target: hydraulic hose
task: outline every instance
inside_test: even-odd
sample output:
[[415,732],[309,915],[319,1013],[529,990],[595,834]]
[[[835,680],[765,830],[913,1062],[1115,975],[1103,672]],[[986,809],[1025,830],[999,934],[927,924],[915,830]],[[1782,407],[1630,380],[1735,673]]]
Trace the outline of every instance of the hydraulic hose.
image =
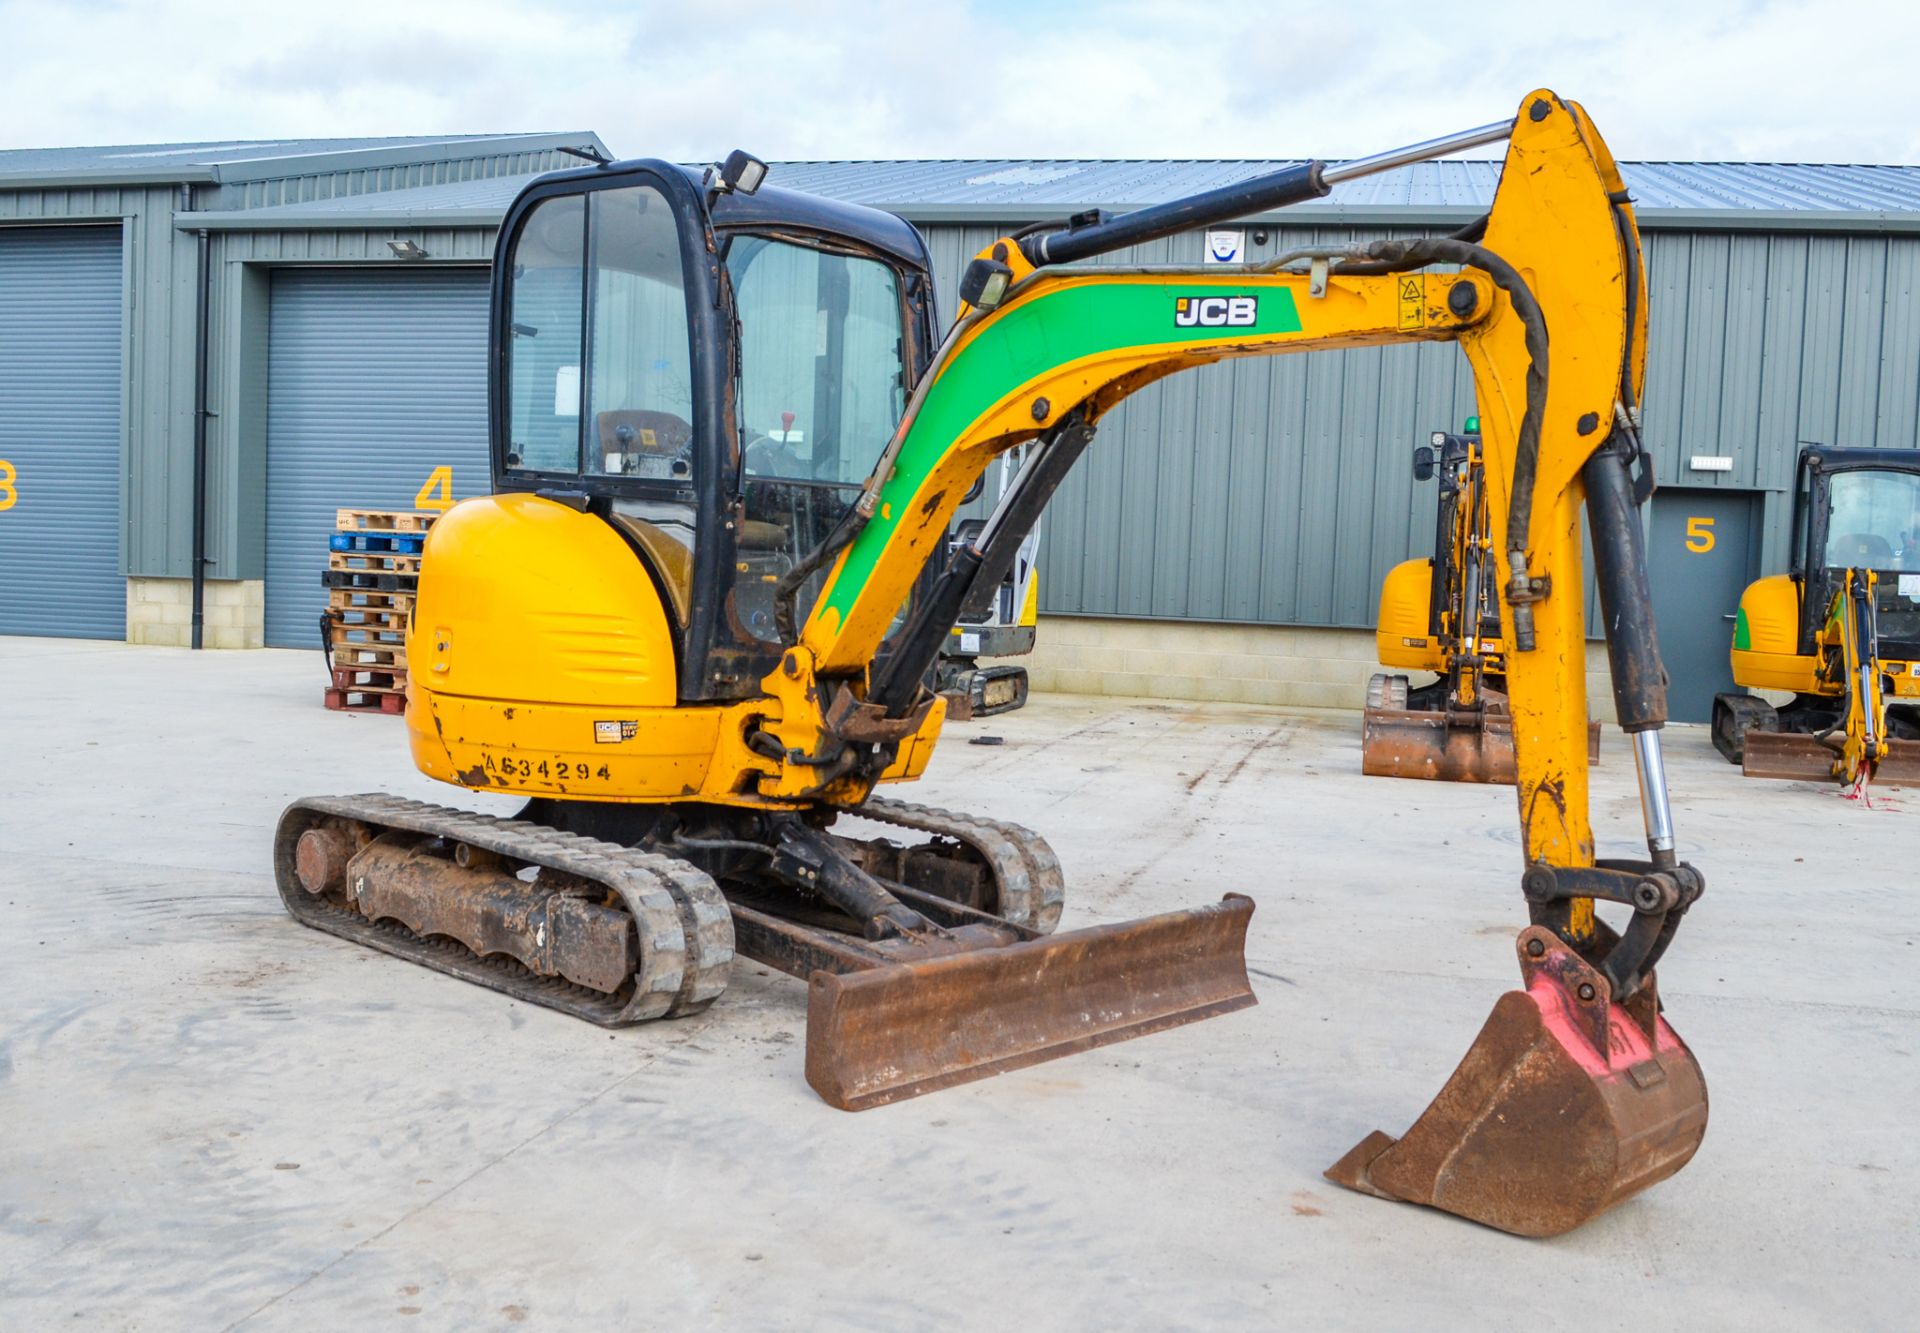
[[1360,258],[1343,260],[1332,271],[1356,275],[1393,273],[1422,268],[1438,263],[1451,263],[1483,271],[1507,297],[1524,328],[1524,341],[1529,360],[1525,378],[1525,404],[1518,435],[1507,522],[1507,547],[1510,559],[1509,601],[1513,611],[1515,646],[1520,651],[1531,651],[1534,645],[1532,606],[1535,597],[1528,572],[1526,551],[1530,543],[1530,526],[1549,373],[1549,338],[1544,312],[1521,274],[1495,252],[1462,237],[1484,233],[1484,219],[1451,237],[1377,241],[1359,252]]

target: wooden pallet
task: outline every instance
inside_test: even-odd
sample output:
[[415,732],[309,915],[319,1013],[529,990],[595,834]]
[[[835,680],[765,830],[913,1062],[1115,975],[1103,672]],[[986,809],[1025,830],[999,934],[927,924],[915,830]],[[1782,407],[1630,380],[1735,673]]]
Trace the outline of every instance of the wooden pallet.
[[405,693],[398,694],[374,691],[344,690],[328,688],[323,693],[323,704],[328,710],[372,712],[388,714],[403,714],[405,709]]
[[330,589],[407,595],[411,597],[417,589],[418,575],[414,573],[396,573],[366,570],[342,569],[321,570],[323,584]]
[[355,606],[329,608],[337,639],[339,630],[355,630],[368,631],[378,635],[405,636],[409,613],[404,610],[390,610]]
[[343,642],[336,638],[332,646],[332,654],[336,667],[342,667],[404,673],[407,661],[404,643]]
[[345,613],[349,612],[391,614],[404,619],[412,610],[415,595],[411,592],[397,591],[392,592],[370,591],[341,587],[329,589],[329,606],[331,610]]
[[407,676],[405,634],[417,587],[423,535],[438,515],[418,512],[339,509],[336,514],[337,533],[329,540],[329,560],[321,579],[328,592],[331,674],[322,700],[329,710],[399,714],[404,712]]
[[342,552],[418,555],[423,551],[424,534],[403,532],[374,532],[334,532],[329,539],[329,551]]
[[403,669],[384,668],[376,665],[344,666],[337,663],[330,674],[331,688],[354,692],[404,694],[408,675]]
[[370,571],[417,576],[422,558],[416,554],[372,552],[348,552],[330,551],[329,556],[329,569],[339,571]]
[[409,511],[364,511],[344,508],[337,510],[337,530],[345,532],[361,531],[380,532],[424,532],[439,515]]

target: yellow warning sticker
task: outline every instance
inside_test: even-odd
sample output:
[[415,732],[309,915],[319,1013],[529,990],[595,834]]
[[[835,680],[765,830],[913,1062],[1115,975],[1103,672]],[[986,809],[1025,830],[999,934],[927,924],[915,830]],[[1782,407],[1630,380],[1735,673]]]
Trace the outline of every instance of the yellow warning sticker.
[[1403,329],[1418,329],[1425,325],[1424,274],[1401,275],[1398,281],[1398,328]]

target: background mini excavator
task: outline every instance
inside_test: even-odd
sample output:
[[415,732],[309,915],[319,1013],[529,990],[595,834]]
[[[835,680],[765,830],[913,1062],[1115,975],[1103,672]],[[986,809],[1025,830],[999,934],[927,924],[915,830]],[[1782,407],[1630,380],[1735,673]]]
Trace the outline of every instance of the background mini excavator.
[[1920,784],[1920,451],[1811,445],[1802,449],[1796,473],[1791,571],[1760,579],[1743,591],[1729,655],[1735,683],[1745,688],[1792,692],[1792,700],[1781,708],[1751,694],[1723,693],[1715,698],[1711,732],[1716,748],[1750,777]]
[[[1382,584],[1376,628],[1377,654],[1383,666],[1436,673],[1437,679],[1415,689],[1406,675],[1376,672],[1370,679],[1363,718],[1362,769],[1367,775],[1511,784],[1516,778],[1510,714],[1507,710],[1496,562],[1490,527],[1478,418],[1469,418],[1465,433],[1434,432],[1429,444],[1416,447],[1413,464],[1416,481],[1437,480],[1438,496],[1434,557],[1400,562]],[[1599,759],[1600,728],[1588,723],[1588,761]]]

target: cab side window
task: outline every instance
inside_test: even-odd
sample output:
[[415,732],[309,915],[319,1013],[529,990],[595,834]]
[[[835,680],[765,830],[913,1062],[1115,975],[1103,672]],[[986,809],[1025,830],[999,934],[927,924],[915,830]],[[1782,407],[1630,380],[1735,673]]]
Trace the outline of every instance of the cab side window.
[[540,472],[630,477],[689,486],[694,422],[689,321],[677,226],[668,200],[652,186],[632,186],[554,197],[535,206],[514,242],[509,308],[509,468]]
[[599,191],[591,196],[592,306],[589,353],[590,380],[586,462],[587,472],[690,483],[693,422],[690,328],[677,229],[667,201],[651,187]]
[[522,229],[514,249],[508,337],[510,415],[507,466],[539,471],[577,471],[579,462],[586,203],[581,195],[550,198],[537,206]]

